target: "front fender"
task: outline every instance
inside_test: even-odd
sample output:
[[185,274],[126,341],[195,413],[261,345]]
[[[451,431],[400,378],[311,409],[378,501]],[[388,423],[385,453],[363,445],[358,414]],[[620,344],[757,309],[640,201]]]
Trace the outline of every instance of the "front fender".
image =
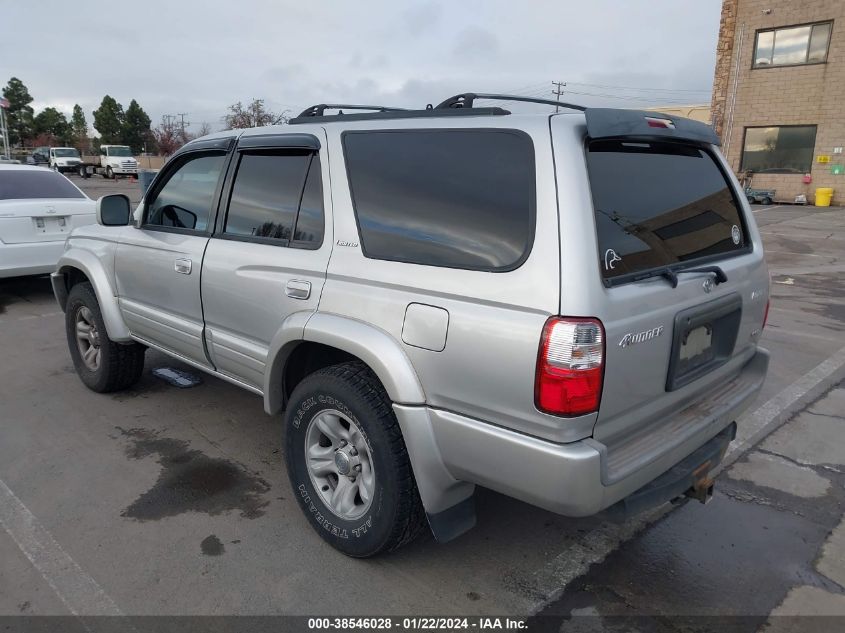
[[[83,272],[92,285],[96,295],[109,338],[116,342],[129,342],[133,340],[119,310],[118,300],[110,279],[100,259],[94,254],[89,251],[77,248],[70,248],[60,258],[57,265],[57,270],[53,275],[54,289],[57,285],[56,276],[66,277],[68,271],[73,268]],[[67,293],[54,290],[58,302],[63,311],[66,309]]]
[[421,383],[410,361],[398,341],[382,330],[361,321],[333,314],[300,312],[286,318],[270,345],[268,353],[268,370],[265,374],[264,390],[265,398],[265,411],[272,415],[279,412],[284,405],[283,380],[285,363],[297,344],[303,341],[319,343],[344,351],[359,358],[370,367],[382,383],[392,402],[400,404],[424,404],[425,396]]

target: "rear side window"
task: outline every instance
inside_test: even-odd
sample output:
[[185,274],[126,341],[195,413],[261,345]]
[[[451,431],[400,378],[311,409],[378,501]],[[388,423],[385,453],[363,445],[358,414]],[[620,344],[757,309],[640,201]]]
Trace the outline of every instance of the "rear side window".
[[85,195],[81,192],[62,175],[50,171],[38,169],[12,169],[8,170],[0,170],[0,200],[27,199],[84,199]]
[[746,249],[748,241],[738,204],[723,173],[710,153],[700,148],[674,143],[649,143],[614,141],[593,141],[588,144],[587,161],[595,211],[601,269],[605,279],[623,281],[625,276],[668,265],[721,255],[727,256]]
[[260,152],[242,154],[232,189],[224,233],[231,237],[249,238],[285,245],[292,241],[305,248],[317,248],[322,242],[324,222],[323,217],[322,188],[320,178],[319,158],[315,155],[304,153],[277,153]]
[[495,271],[510,270],[520,265],[530,252],[534,231],[535,197],[534,151],[531,139],[524,133],[508,130],[402,130],[398,131],[348,132],[342,136],[349,179],[364,255],[371,258],[453,268]]

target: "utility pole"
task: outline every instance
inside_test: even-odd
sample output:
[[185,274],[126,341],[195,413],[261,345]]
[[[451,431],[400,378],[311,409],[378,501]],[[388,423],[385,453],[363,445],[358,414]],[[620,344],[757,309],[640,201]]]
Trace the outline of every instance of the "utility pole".
[[[560,98],[563,93],[562,88],[566,86],[565,82],[556,81],[552,81],[552,84],[557,88],[551,92],[556,96],[556,101],[560,102]],[[559,113],[559,106],[556,106],[555,113]]]
[[185,124],[185,116],[189,114],[190,113],[177,113],[176,117],[177,116],[179,116],[181,120],[181,131],[182,137],[184,140],[185,136],[185,131],[186,125],[190,126],[190,123]]

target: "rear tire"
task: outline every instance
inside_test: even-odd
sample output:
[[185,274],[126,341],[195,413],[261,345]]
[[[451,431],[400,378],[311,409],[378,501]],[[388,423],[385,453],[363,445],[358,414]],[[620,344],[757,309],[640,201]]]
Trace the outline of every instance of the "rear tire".
[[285,441],[287,468],[293,491],[307,520],[324,540],[346,555],[363,558],[394,550],[414,540],[426,525],[424,512],[412,471],[406,447],[388,395],[374,373],[363,362],[347,362],[319,370],[306,377],[293,391],[285,413],[286,431]]
[[106,170],[106,177],[109,179],[114,179],[115,175],[111,167],[109,165]]
[[70,354],[79,377],[88,388],[96,392],[103,393],[125,389],[137,382],[143,372],[146,347],[136,343],[126,344],[115,343],[109,339],[94,290],[89,282],[74,285],[69,294],[65,312],[66,331]]
[[772,203],[772,199],[769,197],[767,196],[762,198],[761,203],[765,206],[771,205]]

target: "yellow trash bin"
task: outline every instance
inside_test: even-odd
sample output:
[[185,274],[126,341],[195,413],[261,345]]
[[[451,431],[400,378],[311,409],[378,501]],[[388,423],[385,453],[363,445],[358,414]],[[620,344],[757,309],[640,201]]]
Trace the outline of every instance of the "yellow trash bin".
[[820,207],[828,207],[830,206],[834,190],[833,188],[817,188],[815,192],[815,206]]

